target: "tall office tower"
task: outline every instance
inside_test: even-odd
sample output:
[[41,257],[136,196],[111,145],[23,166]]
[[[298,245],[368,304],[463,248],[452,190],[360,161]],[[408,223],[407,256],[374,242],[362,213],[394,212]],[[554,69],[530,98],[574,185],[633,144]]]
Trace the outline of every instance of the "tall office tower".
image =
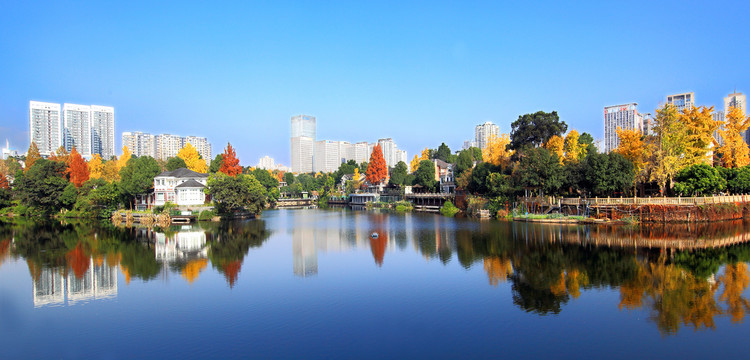
[[61,123],[61,105],[56,103],[48,103],[44,102],[30,101],[29,106],[29,119],[30,127],[29,136],[30,142],[35,143],[39,150],[40,154],[47,156],[55,152],[59,147],[63,145],[63,133]]
[[643,130],[643,116],[637,112],[637,103],[631,103],[619,105],[604,107],[604,130],[605,152],[609,152],[619,147],[619,139],[616,132],[618,127],[625,130],[639,129]]
[[[730,107],[734,107],[739,108],[742,112],[743,116],[746,116],[747,112],[747,107],[746,96],[741,93],[737,93],[736,91],[724,98],[724,107],[725,117],[729,114]],[[743,134],[743,138],[746,143],[750,144],[750,131],[745,131]]]
[[353,145],[354,149],[354,160],[359,164],[369,161],[370,154],[368,151],[368,146],[367,142],[358,142]]
[[299,136],[309,137],[315,140],[316,138],[316,119],[314,116],[304,115],[299,115],[291,117],[291,137],[301,137]]
[[205,137],[185,136],[182,142],[183,146],[189,143],[196,148],[198,152],[208,164],[212,159],[211,145]]
[[309,173],[313,171],[313,154],[314,142],[313,138],[304,136],[291,137],[291,171],[298,174],[305,173]]
[[719,129],[714,132],[713,136],[719,147],[724,145],[724,141],[723,138],[720,133],[719,130],[725,130],[725,128],[724,124],[725,118],[724,111],[718,110],[713,113],[712,117],[713,121],[719,122],[721,124]]
[[104,159],[111,159],[115,154],[115,122],[114,107],[91,105],[91,154],[98,154]]
[[314,146],[313,167],[313,172],[318,172],[327,173],[335,171],[339,168],[341,161],[338,141],[323,140],[315,142]]
[[684,109],[693,107],[695,103],[694,92],[690,92],[688,93],[676,94],[667,96],[667,103],[672,105],[679,111],[683,111]]
[[171,157],[176,157],[183,145],[183,140],[180,136],[167,134],[156,135],[156,159],[166,160]]
[[475,143],[478,148],[484,149],[487,145],[491,136],[499,136],[499,127],[491,122],[486,122],[476,126],[475,131]]
[[350,160],[354,160],[354,146],[350,143],[346,141],[338,141],[338,157],[341,163],[344,163]]
[[64,134],[63,139],[64,147],[69,153],[74,146],[79,154],[83,156],[91,156],[91,107],[86,105],[69,104],[65,103],[63,106],[63,124]]
[[156,158],[156,136],[147,133],[137,132],[122,132],[122,142],[123,146],[127,146],[133,155],[138,156],[150,156]]

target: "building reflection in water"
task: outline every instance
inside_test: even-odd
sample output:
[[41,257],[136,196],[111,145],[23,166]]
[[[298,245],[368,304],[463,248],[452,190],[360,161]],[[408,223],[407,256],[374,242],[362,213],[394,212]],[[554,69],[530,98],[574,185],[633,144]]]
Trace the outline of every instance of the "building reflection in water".
[[191,284],[197,279],[200,273],[207,265],[208,250],[206,232],[197,225],[186,225],[180,227],[178,231],[173,233],[154,232],[152,237],[154,244],[154,251],[156,260],[162,263],[161,276],[163,280],[168,281],[171,271],[169,266],[176,265],[180,265],[182,276]]
[[117,296],[117,266],[110,265],[103,259],[95,260],[89,257],[89,267],[81,277],[71,271],[65,271],[61,268],[43,267],[38,275],[33,281],[33,302],[35,307],[73,305],[95,300],[114,298]]

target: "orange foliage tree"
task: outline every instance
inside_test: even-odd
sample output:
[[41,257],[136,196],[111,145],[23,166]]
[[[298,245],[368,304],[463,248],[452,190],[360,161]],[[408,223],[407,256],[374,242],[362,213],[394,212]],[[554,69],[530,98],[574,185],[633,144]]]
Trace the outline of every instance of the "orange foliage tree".
[[68,158],[68,171],[70,175],[70,182],[74,184],[78,188],[85,182],[89,179],[89,170],[88,165],[86,162],[78,152],[74,145]]
[[376,185],[380,183],[386,179],[388,171],[387,166],[382,153],[382,150],[379,144],[376,144],[373,149],[367,169],[366,178],[372,185]]
[[10,186],[8,181],[6,177],[7,176],[4,172],[0,171],[0,189],[10,189]]
[[229,142],[222,156],[222,163],[219,171],[225,174],[233,177],[237,175],[242,173],[242,168],[239,164],[238,158],[236,156],[236,152]]
[[41,159],[41,155],[36,144],[33,142],[31,142],[30,146],[27,152],[27,156],[26,156],[24,172],[28,171],[33,165],[37,160]]

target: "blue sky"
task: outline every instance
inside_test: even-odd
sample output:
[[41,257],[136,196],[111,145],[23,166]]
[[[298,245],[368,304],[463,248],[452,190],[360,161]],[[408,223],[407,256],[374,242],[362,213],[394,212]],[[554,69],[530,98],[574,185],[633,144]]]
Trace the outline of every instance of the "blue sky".
[[695,91],[698,104],[722,106],[722,98],[732,91],[750,92],[750,48],[749,5],[744,1],[578,2],[541,1],[511,2],[300,1],[238,2],[38,2],[5,0],[0,6],[0,138],[9,138],[13,147],[24,150],[28,147],[28,100],[115,106],[118,148],[123,130],[207,136],[217,154],[231,141],[244,165],[253,165],[265,154],[289,166],[289,124],[291,115],[305,113],[318,117],[318,139],[369,141],[391,136],[410,156],[425,147],[436,148],[443,140],[454,150],[473,137],[474,125],[493,120],[504,133],[521,113],[556,110],[571,127],[603,137],[603,106],[638,101],[640,112],[652,112],[671,93]]

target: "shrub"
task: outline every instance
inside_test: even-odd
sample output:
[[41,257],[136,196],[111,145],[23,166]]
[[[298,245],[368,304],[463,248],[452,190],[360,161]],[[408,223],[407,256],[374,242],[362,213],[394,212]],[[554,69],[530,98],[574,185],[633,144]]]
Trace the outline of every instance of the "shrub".
[[456,207],[450,201],[446,201],[442,207],[440,209],[440,213],[445,216],[450,217],[452,217],[456,215],[460,210]]
[[198,220],[201,221],[210,221],[217,215],[215,211],[213,210],[203,210],[205,211],[201,211],[198,217]]

